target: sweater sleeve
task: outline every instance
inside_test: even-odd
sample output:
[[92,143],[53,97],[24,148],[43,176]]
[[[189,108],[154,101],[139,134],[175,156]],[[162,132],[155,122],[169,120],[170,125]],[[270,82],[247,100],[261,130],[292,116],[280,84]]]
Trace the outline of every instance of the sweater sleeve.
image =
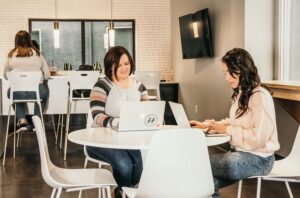
[[227,126],[230,125],[230,119],[229,118],[225,118],[217,122],[220,124],[225,125]]
[[7,59],[5,63],[4,68],[3,75],[6,80],[7,80],[7,74],[6,74],[9,70],[9,60]]
[[105,106],[107,98],[110,88],[108,84],[109,83],[102,79],[100,79],[95,85],[93,89],[91,90],[90,99],[90,106],[93,119],[93,126],[110,127],[110,128],[117,123],[116,123],[118,119],[107,115],[106,113],[105,115]]
[[231,125],[227,127],[227,134],[231,135],[231,139],[230,143],[235,146],[242,148],[246,150],[254,150],[263,147],[268,141],[276,127],[273,120],[274,120],[273,109],[270,105],[274,105],[272,99],[269,99],[265,93],[261,92],[255,92],[251,97],[249,101],[249,108],[250,110],[246,113],[251,115],[249,120],[250,124],[248,128],[241,126],[237,126]]

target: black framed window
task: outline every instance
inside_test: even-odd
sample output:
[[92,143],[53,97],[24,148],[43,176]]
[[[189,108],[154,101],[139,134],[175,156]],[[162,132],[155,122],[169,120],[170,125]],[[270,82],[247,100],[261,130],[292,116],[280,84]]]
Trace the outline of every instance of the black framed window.
[[[60,48],[54,48],[53,23],[54,19],[29,19],[29,30],[33,39],[37,41],[40,46],[40,50],[49,64],[56,64],[59,70],[63,70],[64,63],[71,63],[74,70],[78,69],[79,65],[85,64],[92,65],[98,62],[102,65],[105,54],[108,50],[104,35],[108,33],[109,24],[110,20],[59,20],[60,42]],[[135,60],[135,20],[113,20],[115,31],[115,45],[121,45],[128,49]]]

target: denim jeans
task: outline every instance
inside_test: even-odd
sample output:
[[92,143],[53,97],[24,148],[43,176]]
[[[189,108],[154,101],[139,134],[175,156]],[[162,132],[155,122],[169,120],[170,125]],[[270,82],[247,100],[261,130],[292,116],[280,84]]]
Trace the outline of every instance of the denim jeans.
[[[48,86],[46,82],[44,82],[39,84],[39,91],[41,100],[42,112],[45,107],[47,103],[47,99],[49,95],[49,90]],[[26,91],[24,92],[14,92],[13,95],[14,99],[35,99],[36,97],[36,96],[35,92],[32,92]],[[25,112],[26,108],[26,103],[16,103],[16,119],[18,120],[22,118],[25,118],[26,114]],[[36,115],[40,117],[40,113],[39,108],[37,103],[35,103],[34,110],[34,115]],[[8,98],[10,98],[10,88],[8,91]],[[14,105],[13,106],[14,108]]]
[[138,150],[113,149],[111,149],[95,147],[87,147],[87,151],[90,156],[94,158],[102,160],[111,164],[113,170],[113,174],[116,181],[118,185],[118,189],[124,186],[129,187],[131,187],[135,185],[139,182],[143,168],[141,152]]
[[273,166],[275,158],[274,155],[267,157],[263,157],[246,152],[234,151],[235,152],[230,152],[222,154],[214,154],[210,156],[212,171],[214,178],[215,187],[216,191],[221,188],[230,185],[239,180],[247,178],[251,176],[267,175],[271,170]]

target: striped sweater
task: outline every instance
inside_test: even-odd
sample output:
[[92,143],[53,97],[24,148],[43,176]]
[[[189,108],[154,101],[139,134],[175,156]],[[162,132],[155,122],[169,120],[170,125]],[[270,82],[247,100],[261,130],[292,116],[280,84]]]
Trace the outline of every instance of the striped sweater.
[[[121,101],[137,101],[148,100],[148,95],[147,91],[145,87],[141,82],[135,80],[131,88],[125,89],[120,88],[106,77],[99,79],[93,88],[91,92],[90,99],[90,106],[93,119],[93,126],[100,126],[112,128],[110,127],[118,125],[118,120]],[[130,97],[129,93],[135,96]]]

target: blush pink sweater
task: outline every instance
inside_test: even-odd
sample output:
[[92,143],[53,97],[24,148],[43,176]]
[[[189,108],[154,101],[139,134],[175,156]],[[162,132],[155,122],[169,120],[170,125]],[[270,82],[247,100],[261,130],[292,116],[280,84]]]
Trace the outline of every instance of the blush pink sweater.
[[265,157],[272,155],[275,151],[279,149],[280,147],[278,140],[277,127],[276,123],[275,110],[273,100],[271,95],[266,89],[259,86],[253,90],[253,93],[249,100],[249,110],[242,115],[241,117],[237,118],[235,114],[238,107],[238,102],[240,95],[240,93],[237,97],[233,102],[230,111],[229,120],[228,118],[221,121],[228,125],[226,129],[227,134],[231,135],[231,139],[230,143],[236,150],[240,151],[249,152],[260,156]]

